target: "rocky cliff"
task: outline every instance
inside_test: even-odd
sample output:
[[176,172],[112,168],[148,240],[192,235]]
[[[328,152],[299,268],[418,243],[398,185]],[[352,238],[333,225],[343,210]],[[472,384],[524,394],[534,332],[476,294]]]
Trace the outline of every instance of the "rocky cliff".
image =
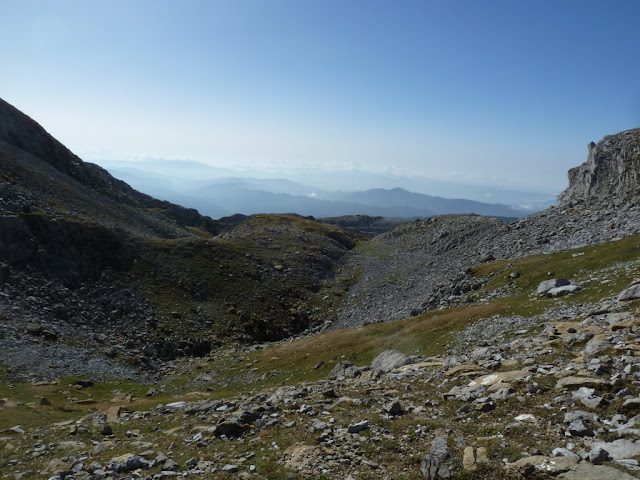
[[134,233],[171,238],[195,236],[188,227],[199,228],[215,235],[223,231],[224,225],[191,209],[156,199],[135,190],[97,165],[82,160],[52,136],[38,123],[0,98],[0,212],[14,214],[35,211],[50,214],[54,213],[77,218],[90,218],[95,222],[108,226],[116,225]]
[[598,144],[591,142],[588,147],[589,151],[588,160],[580,166],[570,169],[568,173],[569,187],[558,196],[558,203],[563,206],[580,202],[589,203],[594,202],[612,204],[619,204],[640,196],[640,128],[604,137]]

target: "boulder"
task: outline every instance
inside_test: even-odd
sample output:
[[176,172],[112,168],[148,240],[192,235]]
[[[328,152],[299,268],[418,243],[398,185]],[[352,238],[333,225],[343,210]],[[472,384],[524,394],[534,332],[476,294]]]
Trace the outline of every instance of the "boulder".
[[556,297],[565,296],[579,291],[580,287],[576,285],[566,285],[560,287],[552,288],[546,292],[547,297]]
[[568,429],[569,433],[573,436],[582,437],[593,437],[596,435],[591,428],[588,423],[580,419],[577,419],[570,423]]
[[464,401],[469,401],[474,400],[484,394],[486,390],[486,387],[479,385],[477,386],[456,386],[452,388],[448,392],[444,394],[444,399],[454,399]]
[[640,410],[640,398],[631,398],[626,400],[625,400],[620,409],[621,412],[635,412]]
[[375,372],[387,373],[397,368],[413,363],[412,359],[408,356],[395,350],[386,350],[379,354],[371,363],[371,369]]
[[397,416],[402,415],[403,411],[401,404],[398,399],[394,399],[383,405],[383,406],[382,410],[386,413],[392,416]]
[[578,411],[573,411],[565,413],[563,421],[565,423],[571,423],[576,420],[581,420],[589,422],[595,424],[599,422],[597,415],[593,413],[580,410],[576,410]]
[[359,433],[362,431],[369,429],[369,423],[366,419],[362,421],[354,424],[350,424],[347,429],[348,433]]
[[555,457],[539,456],[526,457],[506,466],[509,478],[536,479],[546,479],[558,474],[569,471],[577,465],[580,459],[576,456]]
[[619,302],[632,300],[635,299],[640,298],[640,283],[635,283],[628,287],[619,294],[618,299]]
[[447,461],[451,456],[448,444],[448,435],[444,434],[437,434],[432,443],[429,453],[425,456],[421,463],[421,472],[425,478],[432,480],[451,478],[452,472],[451,468]]
[[637,478],[615,468],[599,465],[593,465],[586,462],[582,462],[570,470],[562,473],[555,478],[563,480],[633,480]]
[[606,451],[611,459],[619,460],[624,459],[632,458],[640,456],[640,441],[635,441],[628,439],[619,439],[612,442],[602,442],[593,440],[589,441],[592,451],[600,448]]
[[476,469],[476,461],[474,449],[472,446],[466,446],[463,452],[463,456],[462,463],[464,471],[471,471]]
[[597,446],[589,452],[588,457],[590,462],[595,465],[599,465],[605,462],[610,460],[610,456],[608,452],[603,448],[601,446]]
[[598,378],[577,376],[570,376],[559,379],[555,387],[557,390],[574,387],[580,387],[588,385],[597,386],[606,384],[607,382],[603,380]]
[[355,378],[360,376],[361,372],[359,368],[355,366],[352,362],[346,361],[339,361],[335,366],[329,374],[328,379],[331,380],[343,380],[349,378]]
[[513,371],[494,373],[477,378],[469,383],[469,387],[478,386],[489,386],[500,383],[505,383],[505,384],[514,382],[518,380],[523,380],[532,375],[531,372],[523,370],[517,370]]
[[112,467],[113,470],[119,473],[125,472],[129,472],[140,469],[148,469],[152,467],[154,462],[150,462],[144,458],[140,456],[136,455],[130,455],[128,454],[113,460]]
[[552,289],[569,285],[572,283],[569,280],[561,278],[557,279],[553,279],[542,281],[537,288],[536,293],[539,294],[545,294]]

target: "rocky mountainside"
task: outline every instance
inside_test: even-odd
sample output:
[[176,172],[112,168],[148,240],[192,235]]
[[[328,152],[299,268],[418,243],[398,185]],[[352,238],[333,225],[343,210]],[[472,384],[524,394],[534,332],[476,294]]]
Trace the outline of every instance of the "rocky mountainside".
[[[134,375],[157,372],[162,360],[181,355],[201,354],[219,343],[285,338],[312,325],[323,302],[322,284],[354,242],[341,229],[297,216],[256,216],[223,223],[200,215],[197,211],[160,201],[136,191],[99,167],[82,161],[46,132],[40,125],[8,104],[0,100],[0,304],[0,361],[26,373],[49,377],[64,372]],[[55,341],[42,343],[44,337]]]
[[[226,479],[231,478],[440,479],[632,480],[640,475],[640,352],[638,348],[640,285],[636,282],[595,304],[563,307],[529,319],[493,318],[450,334],[441,355],[408,355],[395,350],[384,350],[371,361],[357,365],[341,356],[318,355],[328,361],[300,367],[310,379],[281,386],[278,372],[272,370],[276,356],[289,355],[291,360],[318,352],[312,345],[325,342],[327,334],[279,345],[215,353],[196,361],[173,363],[174,386],[186,380],[189,388],[203,389],[186,393],[166,384],[148,389],[130,384],[113,385],[82,379],[60,385],[44,382],[8,390],[0,408],[17,419],[26,412],[39,415],[38,420],[10,421],[0,433],[0,474],[7,478],[93,479],[120,478],[169,479],[177,477]],[[224,395],[223,385],[230,377],[218,378],[223,371],[240,376],[236,393]],[[638,273],[638,259],[617,272]],[[494,327],[500,320],[515,327],[510,333]],[[270,386],[261,386],[265,376],[277,376]],[[320,369],[325,378],[316,378]]]
[[612,204],[619,205],[629,201],[637,201],[639,196],[640,170],[640,129],[633,129],[613,135],[604,137],[598,144],[590,143],[588,159],[585,163],[570,170],[568,174],[570,185],[558,198],[559,204],[565,206],[580,203]]
[[[390,226],[384,219],[361,217],[320,221],[293,215],[234,216],[220,222],[138,193],[96,166],[82,162],[32,120],[5,103],[0,103],[0,478],[25,479],[187,478],[494,479],[631,479],[640,473],[640,351],[638,347],[640,300],[640,207],[637,202],[637,130],[614,135],[591,147],[588,163],[569,173],[570,183],[558,206],[510,223],[476,215],[444,215]],[[339,224],[359,233],[356,241]],[[385,231],[369,239],[359,234]]]
[[133,233],[171,238],[196,235],[186,227],[201,228],[213,234],[219,233],[223,229],[223,225],[199,214],[194,210],[158,200],[136,191],[123,182],[111,176],[99,166],[82,161],[48,133],[36,122],[1,99],[0,100],[0,207],[5,214],[37,212],[48,215],[60,215],[67,218],[88,219],[95,223],[127,230]]
[[346,277],[359,272],[348,294],[335,301],[333,316],[328,318],[327,324],[339,328],[393,320],[416,315],[432,309],[455,304],[477,285],[470,277],[467,270],[487,260],[513,258],[536,254],[547,254],[602,242],[640,232],[640,205],[637,201],[640,190],[640,128],[605,137],[597,146],[590,145],[589,159],[585,164],[569,171],[569,186],[559,197],[559,205],[510,223],[474,215],[447,215],[418,220],[377,236],[352,252],[342,270],[342,275]]

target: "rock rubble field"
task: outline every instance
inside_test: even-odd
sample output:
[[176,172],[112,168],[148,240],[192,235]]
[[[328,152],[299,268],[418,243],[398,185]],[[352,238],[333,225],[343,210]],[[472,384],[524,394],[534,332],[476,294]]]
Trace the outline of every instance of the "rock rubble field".
[[[177,395],[162,404],[152,401],[159,391],[148,391],[149,397],[113,392],[113,398],[100,408],[91,408],[81,418],[28,428],[16,424],[0,432],[1,469],[3,478],[97,479],[106,478],[381,478],[484,478],[633,479],[640,475],[640,315],[640,280],[576,318],[546,321],[515,333],[510,341],[485,339],[462,353],[430,357],[408,356],[392,349],[382,352],[367,366],[357,366],[347,360],[337,362],[326,379],[255,391],[250,395],[214,398],[200,391]],[[88,380],[66,388],[89,392],[97,386]],[[2,409],[19,408],[11,397],[2,400]],[[50,404],[45,395],[38,406]]]

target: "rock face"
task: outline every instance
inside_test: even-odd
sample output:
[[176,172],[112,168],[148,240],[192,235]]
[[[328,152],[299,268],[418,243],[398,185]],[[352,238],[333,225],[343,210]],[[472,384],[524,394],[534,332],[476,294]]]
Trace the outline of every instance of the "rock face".
[[[225,230],[223,223],[201,215],[195,210],[157,199],[137,191],[124,182],[111,176],[107,171],[97,165],[83,161],[52,136],[38,123],[0,98],[0,205],[0,211],[5,214],[16,214],[32,212],[54,213],[54,204],[71,216],[81,216],[111,227],[115,223],[120,227],[133,232],[166,238],[178,238],[186,236],[195,236],[187,227],[201,228],[214,235]],[[3,229],[10,227],[3,224]]]
[[590,203],[594,202],[601,203],[622,202],[638,196],[640,184],[640,129],[635,129],[604,137],[597,145],[592,142],[588,145],[589,151],[588,160],[580,166],[570,169],[568,173],[569,187],[559,195],[558,200],[559,205],[567,205],[578,202]]

